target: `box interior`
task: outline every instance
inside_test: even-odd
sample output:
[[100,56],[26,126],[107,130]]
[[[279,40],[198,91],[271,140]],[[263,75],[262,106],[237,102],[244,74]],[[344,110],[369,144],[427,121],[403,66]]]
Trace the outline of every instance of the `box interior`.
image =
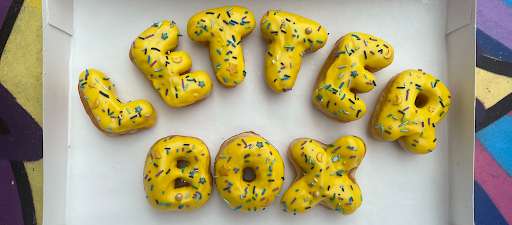
[[[71,5],[72,29],[66,24],[53,23],[58,17],[70,19],[69,11],[43,6],[48,10],[44,32],[44,154],[45,159],[44,224],[134,224],[191,223],[238,224],[241,220],[248,224],[270,223],[279,224],[292,222],[303,224],[316,222],[320,216],[326,221],[339,221],[355,224],[472,224],[474,104],[474,8],[470,1],[455,0],[445,1],[294,1],[284,1],[277,5],[272,1],[209,1],[167,2],[75,0]],[[356,135],[365,141],[368,151],[355,176],[365,197],[363,204],[353,215],[343,216],[321,207],[316,207],[306,214],[283,213],[278,199],[263,211],[246,214],[232,211],[220,197],[215,186],[208,203],[198,210],[183,212],[160,212],[152,209],[146,201],[141,179],[145,156],[152,144],[162,137],[175,134],[198,137],[206,143],[212,156],[216,155],[224,140],[243,131],[253,131],[264,137],[279,150],[285,164],[285,180],[281,193],[288,189],[295,175],[292,164],[285,155],[292,140],[304,137],[330,143],[343,136]],[[367,125],[377,99],[388,80],[394,75],[408,69],[421,69],[441,80],[449,89],[454,100],[448,116],[435,127],[439,142],[433,153],[426,155],[413,155],[403,152],[397,142],[380,143],[369,137]],[[315,109],[311,102],[314,82],[318,72],[337,39],[349,32],[361,32],[371,34],[390,43],[396,51],[394,62],[388,67],[375,73],[377,86],[369,93],[359,95],[369,109],[361,120],[344,124],[336,122]],[[174,20],[183,35],[176,51],[186,51],[193,60],[192,71],[203,70],[213,79],[213,93],[199,104],[183,108],[173,108],[165,104],[154,92],[128,59],[129,44],[154,21]],[[264,80],[263,58],[268,44],[259,31],[260,18],[267,10],[279,9],[304,16],[322,24],[330,34],[326,46],[315,53],[306,54],[296,83],[292,91],[284,94],[273,93]],[[194,43],[186,35],[186,23],[191,16],[204,10],[233,4],[244,6],[252,11],[258,24],[251,35],[242,41],[246,63],[247,77],[238,88],[224,89],[213,78],[214,73],[208,54],[208,48]],[[107,137],[97,130],[86,115],[76,89],[79,74],[87,68],[96,68],[112,78],[121,101],[143,99],[152,103],[158,115],[156,124],[153,128],[135,134],[118,137]],[[50,6],[60,1],[48,1]]]

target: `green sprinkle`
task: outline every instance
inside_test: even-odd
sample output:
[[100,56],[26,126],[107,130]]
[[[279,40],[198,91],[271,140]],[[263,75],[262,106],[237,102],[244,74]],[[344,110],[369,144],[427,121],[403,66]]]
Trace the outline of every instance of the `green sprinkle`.
[[129,114],[131,114],[130,110],[127,108],[125,109],[127,110]]
[[248,26],[244,27],[247,29],[251,27],[249,24]]

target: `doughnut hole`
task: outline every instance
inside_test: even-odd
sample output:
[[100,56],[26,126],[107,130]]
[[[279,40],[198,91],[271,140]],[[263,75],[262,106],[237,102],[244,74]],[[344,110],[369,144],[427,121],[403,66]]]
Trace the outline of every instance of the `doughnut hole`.
[[175,184],[174,188],[176,189],[184,187],[186,187],[190,186],[190,183],[180,178],[176,178],[178,179],[175,179]]
[[256,175],[254,169],[250,167],[246,167],[245,169],[244,167],[243,174],[243,180],[247,182],[251,182],[255,180],[256,179]]
[[422,108],[426,106],[428,102],[428,98],[425,94],[421,93],[419,93],[415,100],[415,106],[418,108]]
[[177,163],[177,168],[182,169],[186,167],[187,167],[188,163],[187,161],[183,160],[178,160]]
[[[175,179],[175,189],[179,188],[184,187],[190,186],[190,183],[180,178],[176,178],[178,179]],[[176,165],[178,169],[182,169],[188,166],[188,161],[184,160],[178,160]]]

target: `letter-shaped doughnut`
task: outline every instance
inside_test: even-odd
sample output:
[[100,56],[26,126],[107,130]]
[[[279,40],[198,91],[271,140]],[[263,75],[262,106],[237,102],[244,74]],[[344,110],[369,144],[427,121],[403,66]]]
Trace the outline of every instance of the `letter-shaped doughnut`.
[[396,75],[390,79],[380,96],[372,116],[369,126],[369,130],[372,137],[381,142],[398,140],[399,143],[404,150],[410,153],[421,154],[426,154],[432,152],[436,145],[435,125],[444,118],[448,111],[451,103],[451,97],[447,88],[436,78],[419,70],[408,70]]
[[291,90],[297,78],[303,57],[306,52],[314,52],[323,47],[327,41],[327,32],[319,23],[297,15],[277,10],[279,11],[267,11],[261,19],[261,32],[270,41],[265,58],[265,75],[267,83],[275,92],[285,92]]
[[[253,132],[246,132],[234,136],[225,141],[222,145],[216,158],[215,165],[215,176],[214,176],[219,193],[226,203],[235,210],[246,212],[253,212],[264,208],[270,205],[274,199],[278,196],[284,180],[284,165],[279,153],[269,142]],[[244,173],[246,168],[252,169],[256,177],[250,180],[245,180]]]
[[183,51],[170,52],[178,45],[178,37],[181,36],[177,27],[174,22],[163,21],[154,24],[135,39],[130,49],[130,59],[140,72],[148,81],[153,88],[167,104],[173,107],[179,107],[191,105],[199,102],[205,99],[211,93],[212,85],[210,78],[204,71],[197,71],[189,73],[192,65],[192,61],[187,53]]
[[94,125],[107,136],[120,136],[126,134],[134,133],[151,127],[155,124],[156,113],[153,107],[149,102],[142,100],[131,101],[127,103],[123,103],[119,100],[115,90],[114,85],[108,77],[100,71],[93,69],[88,69],[81,73],[79,78],[78,89],[81,101],[86,111]]
[[296,139],[291,143],[288,151],[290,159],[296,170],[296,176],[292,185],[285,193],[280,201],[285,212],[300,213],[304,213],[308,211],[319,203],[325,207],[336,211],[341,214],[348,215],[353,213],[362,204],[363,198],[359,187],[355,179],[355,172],[362,160],[366,152],[366,146],[362,139],[354,136],[346,136],[338,139],[333,144],[327,145],[311,139]]
[[185,211],[197,209],[204,205],[208,200],[210,196],[212,188],[212,176],[210,170],[210,153],[205,143],[198,138],[183,136],[170,136],[158,140],[151,148],[146,156],[143,174],[143,182],[147,200],[150,205],[157,210],[166,211]]
[[241,83],[246,75],[244,59],[241,43],[242,38],[250,34],[255,26],[255,20],[252,12],[245,8],[237,6],[224,7],[207,10],[199,13],[189,19],[187,29],[188,35],[190,39],[201,44],[209,45],[210,56],[216,75],[217,81],[224,87],[230,88],[235,87]]
[[384,68],[392,63],[394,55],[394,51],[391,45],[374,36],[360,33],[349,33],[338,40],[334,48],[331,53],[327,58],[317,78],[315,85],[315,90],[312,97],[315,107],[330,117],[340,122],[350,122],[360,118],[366,113],[366,104],[356,95],[359,93],[365,93],[371,91],[376,85],[375,77],[372,73]]

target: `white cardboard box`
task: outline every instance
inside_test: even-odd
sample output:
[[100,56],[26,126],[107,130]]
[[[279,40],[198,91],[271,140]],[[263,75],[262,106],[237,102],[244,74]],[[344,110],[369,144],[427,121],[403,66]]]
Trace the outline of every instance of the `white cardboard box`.
[[[258,224],[262,223],[281,224],[291,223],[302,224],[332,221],[349,224],[473,224],[473,172],[475,76],[475,5],[473,0],[306,1],[283,1],[149,1],[43,0],[44,164],[44,195],[43,224],[168,224],[173,223]],[[178,134],[198,137],[208,145],[212,155],[216,155],[222,142],[233,135],[251,130],[268,139],[285,156],[289,144],[294,138],[307,137],[329,143],[342,136],[357,135],[367,143],[368,151],[357,173],[357,179],[366,200],[353,215],[343,216],[318,206],[306,214],[293,215],[283,212],[277,201],[263,211],[252,213],[235,212],[222,201],[215,187],[208,203],[198,210],[186,212],[160,212],[152,209],[147,203],[140,178],[145,155],[153,143],[164,136]],[[165,104],[151,89],[128,59],[130,42],[155,21],[174,20],[183,35],[177,50],[188,52],[194,63],[191,71],[202,70],[214,76],[207,49],[191,41],[186,34],[186,23],[191,16],[204,10],[228,5],[239,5],[251,9],[259,25],[261,16],[269,9],[279,9],[304,16],[322,24],[330,34],[326,46],[318,52],[306,55],[293,91],[282,94],[274,93],[264,81],[263,59],[267,44],[257,27],[242,43],[246,60],[247,78],[238,88],[224,89],[214,81],[213,93],[206,100],[197,105],[176,109]],[[427,155],[413,155],[405,153],[396,142],[379,143],[369,136],[367,126],[373,107],[389,78],[402,70],[419,68],[440,78],[451,91],[452,105],[449,114],[436,128],[439,139],[435,152]],[[393,45],[396,52],[393,64],[375,74],[378,86],[371,92],[360,96],[368,106],[368,112],[361,120],[345,124],[333,121],[314,108],[310,99],[317,73],[337,39],[349,32],[371,33]],[[153,103],[158,115],[156,126],[145,131],[121,137],[107,137],[96,130],[83,110],[76,89],[78,75],[87,68],[97,68],[111,78],[122,101],[144,99]],[[288,159],[283,156],[286,169],[282,194],[290,186],[295,174]]]

